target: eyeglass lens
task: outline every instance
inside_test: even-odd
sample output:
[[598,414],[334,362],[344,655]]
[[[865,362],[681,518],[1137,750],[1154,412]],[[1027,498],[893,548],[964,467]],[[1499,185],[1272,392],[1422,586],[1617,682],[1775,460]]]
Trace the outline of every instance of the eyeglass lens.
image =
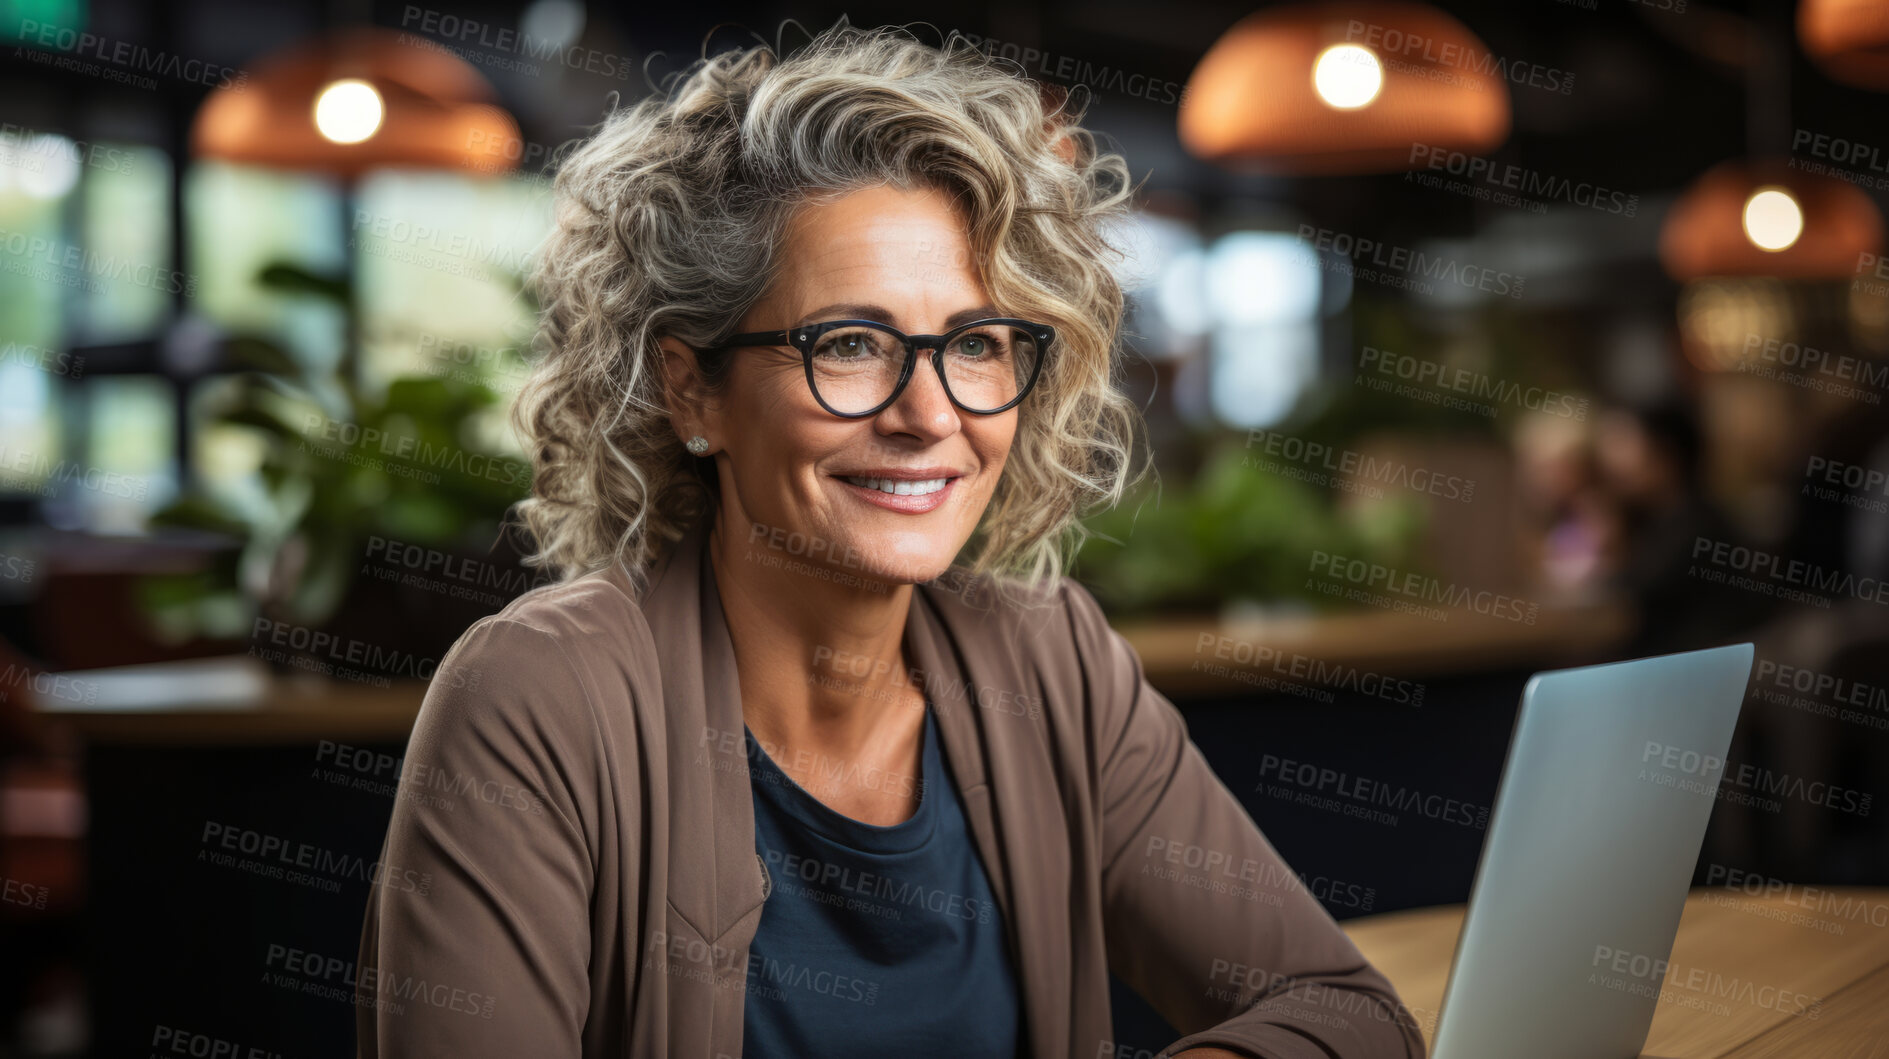
[[[866,412],[886,402],[892,395],[905,361],[905,348],[895,335],[870,327],[844,326],[829,331],[817,338],[812,357],[813,379],[817,395],[837,412],[853,414]],[[959,403],[972,411],[998,409],[1014,400],[1031,378],[1042,352],[1036,337],[1014,326],[995,324],[972,329],[955,336],[943,352],[944,384]]]

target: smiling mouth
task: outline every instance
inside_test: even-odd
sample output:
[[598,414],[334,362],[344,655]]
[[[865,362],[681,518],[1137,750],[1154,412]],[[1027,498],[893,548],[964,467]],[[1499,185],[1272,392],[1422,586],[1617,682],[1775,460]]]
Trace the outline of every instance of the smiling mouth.
[[842,480],[859,487],[875,490],[893,495],[912,495],[919,496],[932,494],[941,490],[954,479],[944,477],[922,480],[907,480],[845,476],[840,476]]

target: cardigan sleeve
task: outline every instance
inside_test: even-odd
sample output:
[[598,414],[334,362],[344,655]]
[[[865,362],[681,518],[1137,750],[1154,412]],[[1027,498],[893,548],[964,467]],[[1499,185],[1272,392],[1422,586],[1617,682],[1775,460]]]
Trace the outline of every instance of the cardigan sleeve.
[[596,738],[586,690],[554,636],[516,620],[495,616],[480,620],[452,647],[437,669],[415,722],[382,855],[381,883],[370,890],[356,981],[357,1051],[362,1058],[580,1055],[589,1002],[589,912],[595,872],[585,820],[595,821],[596,776],[587,774]]
[[1371,966],[1274,849],[1190,740],[1177,708],[1148,684],[1133,649],[1107,623],[1092,595],[1071,580],[1066,587],[1078,651],[1090,680],[1092,752],[1098,775],[1106,941],[1111,969],[1162,1013],[1184,1036],[1160,1053],[1163,1058],[1191,1047],[1216,1046],[1268,1059],[1421,1059],[1425,1050],[1414,1020],[1384,976]]

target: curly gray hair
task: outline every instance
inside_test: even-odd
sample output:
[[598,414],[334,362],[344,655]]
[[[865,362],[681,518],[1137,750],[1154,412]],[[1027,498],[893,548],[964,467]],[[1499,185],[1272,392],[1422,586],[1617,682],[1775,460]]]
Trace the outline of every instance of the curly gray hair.
[[[700,351],[717,344],[771,285],[786,226],[799,205],[871,186],[945,190],[961,203],[979,278],[1006,314],[1038,319],[1057,328],[1058,345],[1020,411],[1016,444],[975,535],[971,575],[1000,574],[1035,588],[1055,585],[1084,537],[1080,516],[1120,500],[1130,475],[1139,411],[1117,388],[1124,295],[1107,259],[1121,254],[1108,237],[1108,225],[1128,212],[1133,189],[1121,155],[1101,152],[1075,112],[956,34],[932,47],[901,28],[860,29],[842,21],[784,59],[765,44],[699,59],[650,97],[618,110],[563,160],[555,180],[555,229],[540,252],[533,279],[542,307],[532,374],[511,414],[535,465],[531,494],[518,508],[539,549],[526,560],[572,577],[621,561],[639,588],[660,547],[714,502],[714,485],[670,429],[658,338],[671,336]],[[700,354],[698,369],[711,388],[723,377],[726,359]]]

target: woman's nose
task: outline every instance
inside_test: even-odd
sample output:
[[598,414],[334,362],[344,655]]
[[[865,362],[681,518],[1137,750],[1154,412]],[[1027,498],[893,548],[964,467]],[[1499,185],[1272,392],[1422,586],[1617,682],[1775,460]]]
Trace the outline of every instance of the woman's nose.
[[959,428],[958,410],[951,401],[933,355],[933,349],[920,346],[912,377],[899,397],[878,417],[891,429],[931,438],[946,437]]

